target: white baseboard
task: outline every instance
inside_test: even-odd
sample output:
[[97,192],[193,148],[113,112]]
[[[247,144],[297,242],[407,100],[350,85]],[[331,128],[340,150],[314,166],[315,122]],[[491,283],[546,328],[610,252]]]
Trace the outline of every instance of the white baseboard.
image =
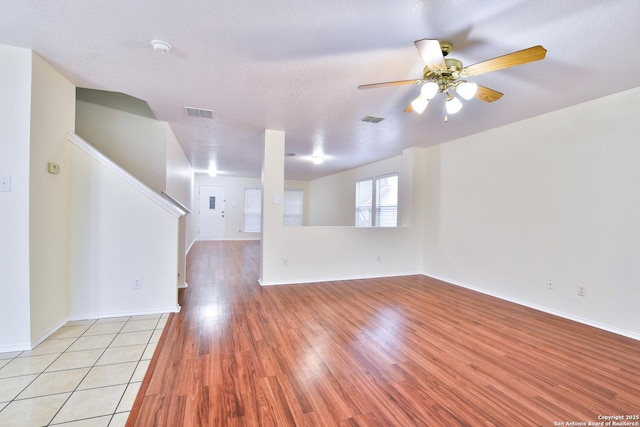
[[96,312],[92,313],[81,313],[72,315],[69,319],[70,321],[83,320],[88,320],[108,318],[119,317],[136,316],[167,313],[180,311],[180,305],[174,306],[147,310],[137,311],[113,312],[106,312],[100,313]]
[[32,348],[34,348],[45,340],[68,322],[68,318],[65,318],[48,330],[32,343]]
[[640,335],[631,331],[624,330],[605,324],[577,316],[548,307],[542,306],[493,292],[488,291],[484,289],[457,282],[444,278],[426,274],[422,275],[429,277],[457,286],[474,291],[500,299],[543,312],[603,330],[640,341]]
[[391,274],[379,275],[363,275],[343,277],[345,276],[337,277],[326,277],[310,279],[302,279],[291,281],[292,280],[282,281],[265,281],[260,278],[257,282],[262,286],[274,286],[300,284],[310,284],[328,282],[337,281],[360,280],[381,278],[411,276],[414,275],[419,275],[422,273],[414,272],[396,272]]
[[19,352],[31,350],[32,348],[30,343],[24,343],[20,344],[10,345],[4,346],[0,346],[0,353],[6,353]]

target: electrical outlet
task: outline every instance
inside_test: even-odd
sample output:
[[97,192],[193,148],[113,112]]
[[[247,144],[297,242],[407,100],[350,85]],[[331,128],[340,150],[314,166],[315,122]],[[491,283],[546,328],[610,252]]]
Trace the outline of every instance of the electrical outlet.
[[285,256],[285,258],[283,258],[283,266],[288,266],[288,260]]
[[586,294],[587,290],[586,286],[578,285],[577,288],[577,295],[584,297],[588,296]]
[[133,289],[141,289],[142,287],[141,278],[137,277],[133,279]]
[[549,290],[553,290],[554,288],[553,283],[550,279],[547,284],[547,289]]

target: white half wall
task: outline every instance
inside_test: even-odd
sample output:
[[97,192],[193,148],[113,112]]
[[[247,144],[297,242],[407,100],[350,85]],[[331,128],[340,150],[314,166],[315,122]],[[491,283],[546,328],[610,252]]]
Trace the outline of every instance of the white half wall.
[[[416,274],[422,272],[421,241],[421,220],[411,226],[413,216],[419,218],[423,197],[419,180],[424,178],[424,174],[418,172],[426,159],[424,149],[407,149],[402,156],[367,166],[323,180],[323,184],[329,189],[335,185],[334,192],[338,192],[345,188],[351,189],[352,197],[348,204],[353,209],[355,198],[353,191],[356,178],[398,171],[401,183],[399,212],[407,226],[389,228],[341,226],[318,226],[282,227],[282,204],[277,202],[282,199],[283,179],[282,160],[284,156],[284,134],[266,130],[263,175],[263,232],[260,285],[273,285]],[[319,186],[310,185],[310,194]]]
[[[424,213],[424,274],[640,339],[640,213],[639,120],[640,88],[627,91],[437,146],[427,149],[426,207]],[[586,296],[577,296],[577,286],[586,286]],[[550,280],[554,289],[547,289]]]
[[[70,235],[71,271],[71,286],[70,317],[74,319],[105,317],[123,315],[177,311],[178,235],[178,214],[169,211],[141,192],[102,161],[73,144],[70,149],[72,195],[71,200],[71,231]],[[139,290],[134,288],[134,280],[140,278],[142,286]],[[163,200],[149,189],[150,193]]]
[[0,192],[0,281],[1,296],[0,301],[0,352],[30,348],[29,229],[29,192],[31,89],[32,55],[30,50],[0,45],[0,177],[10,177],[12,191]]

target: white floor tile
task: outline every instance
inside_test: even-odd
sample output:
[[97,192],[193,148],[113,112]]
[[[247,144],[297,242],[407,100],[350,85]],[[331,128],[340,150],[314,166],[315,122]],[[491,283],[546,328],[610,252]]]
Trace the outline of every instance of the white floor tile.
[[147,345],[142,357],[142,360],[148,360],[152,359],[154,353],[157,347],[158,342],[152,342]]
[[110,427],[125,427],[127,421],[129,416],[129,412],[121,412],[123,413],[118,413],[114,415],[109,426]]
[[143,331],[120,333],[109,346],[113,347],[140,344],[147,344],[149,341],[153,332],[154,331],[149,330],[147,331]]
[[21,353],[19,357],[26,357],[38,355],[49,354],[61,353],[65,351],[75,342],[77,338],[62,338],[60,339],[48,339],[44,341],[32,350]]
[[92,319],[88,320],[82,320],[70,321],[65,324],[65,326],[73,326],[90,325],[94,324],[96,321],[95,319]]
[[131,379],[131,382],[139,382],[143,381],[145,375],[148,369],[150,362],[150,360],[141,360],[138,364]]
[[122,332],[129,332],[149,330],[154,330],[158,322],[158,319],[153,320],[132,320],[128,321],[122,330]]
[[48,373],[43,373],[34,380],[16,399],[22,399],[74,391],[89,371],[89,368],[76,369],[60,371]]
[[108,323],[97,323],[88,328],[88,330],[84,334],[84,336],[94,335],[113,334],[119,333],[126,322],[110,322]]
[[22,352],[6,352],[4,353],[0,353],[0,360],[3,360],[12,359],[19,356]]
[[111,347],[107,349],[97,362],[96,365],[106,365],[130,362],[136,362],[140,360],[145,349],[145,345],[134,345],[118,347]]
[[103,417],[98,417],[69,422],[66,422],[62,424],[51,424],[52,427],[56,426],[63,427],[110,427],[111,416],[101,416]]
[[56,354],[51,354],[47,355],[43,355],[20,358],[13,359],[13,360],[0,369],[0,378],[3,378],[40,373],[45,370],[60,355]]
[[110,415],[114,413],[121,398],[126,388],[125,384],[116,386],[74,392],[54,418],[53,423],[60,423],[88,418]]
[[7,402],[12,400],[26,388],[38,375],[27,375],[21,376],[8,378],[0,380],[0,402]]
[[140,381],[133,383],[129,383],[127,387],[123,396],[116,410],[116,412],[130,411],[133,407],[136,398],[141,385]]
[[86,335],[79,338],[69,347],[68,351],[77,351],[95,349],[106,349],[116,336],[114,332],[113,334],[100,335],[86,336]]
[[169,313],[138,316],[130,316],[69,322],[31,351],[0,353],[0,426],[33,426],[56,425],[68,427],[124,427],[156,347]]
[[128,384],[132,377],[137,364],[136,362],[129,362],[114,365],[94,366],[91,370],[80,384],[78,390],[103,387],[124,384]]
[[159,342],[162,332],[162,330],[160,329],[154,331],[150,340],[150,342],[155,342],[155,343]]
[[98,319],[96,322],[96,324],[104,323],[119,322],[125,322],[129,320],[130,318],[130,316],[125,316],[123,317],[117,317]]
[[13,401],[6,406],[0,413],[0,426],[18,426],[22,427],[41,426],[48,425],[56,413],[63,405],[69,396],[69,393],[52,395],[29,399]]
[[76,338],[82,335],[89,327],[88,325],[84,325],[68,326],[65,325],[52,334],[48,339],[69,338]]
[[80,368],[93,366],[105,350],[99,349],[95,349],[93,350],[88,350],[63,353],[46,371],[48,372]]

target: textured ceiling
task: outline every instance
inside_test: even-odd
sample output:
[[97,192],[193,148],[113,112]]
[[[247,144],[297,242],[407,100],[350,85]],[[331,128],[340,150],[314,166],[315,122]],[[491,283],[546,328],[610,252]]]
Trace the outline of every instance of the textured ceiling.
[[[260,176],[264,128],[286,131],[286,151],[298,154],[285,160],[287,179],[312,179],[395,155],[408,146],[429,146],[631,88],[640,84],[640,1],[636,0],[495,0],[319,1],[301,0],[240,1],[111,0],[107,2],[59,0],[0,0],[0,43],[33,49],[79,87],[122,92],[147,101],[158,119],[169,122],[195,171],[206,170],[211,160],[216,162],[221,173],[236,176]],[[402,111],[420,90],[415,85],[358,91],[360,84],[422,77],[423,62],[412,42],[423,37],[451,41],[455,48],[450,55],[467,65],[539,44],[548,49],[547,59],[468,79],[506,94],[490,105],[475,99],[466,102],[463,110],[444,123],[442,102],[433,101],[422,115]],[[187,118],[184,106],[214,110],[214,120]],[[151,48],[150,41],[157,38],[168,41],[174,49],[164,56]],[[322,165],[314,165],[308,160],[316,146],[322,147],[327,159]],[[386,118],[379,125],[360,121],[367,114]]]

